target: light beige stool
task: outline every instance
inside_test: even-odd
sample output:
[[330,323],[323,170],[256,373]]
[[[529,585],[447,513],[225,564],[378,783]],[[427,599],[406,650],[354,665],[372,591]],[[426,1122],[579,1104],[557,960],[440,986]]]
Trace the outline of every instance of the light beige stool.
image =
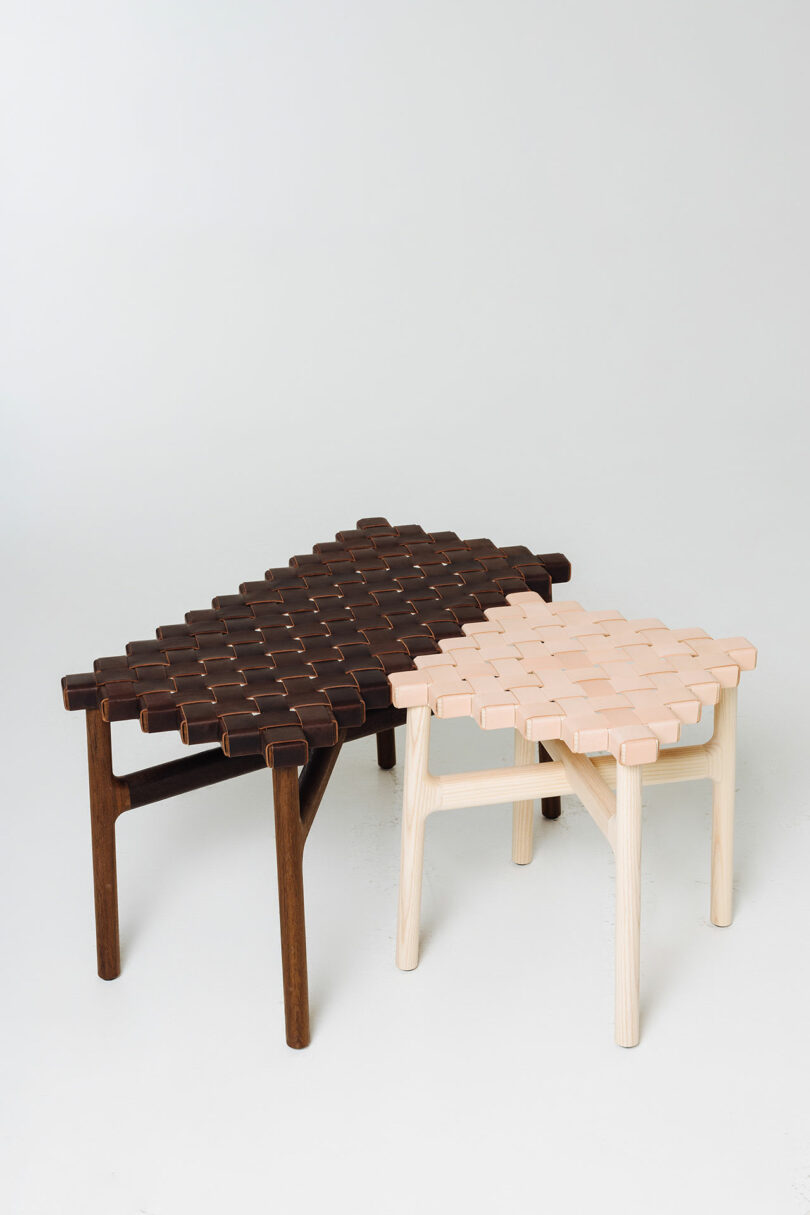
[[[416,658],[417,670],[389,675],[395,706],[408,709],[396,965],[407,971],[417,966],[425,820],[432,811],[506,802],[513,802],[513,860],[522,865],[532,860],[533,798],[576,793],[614,850],[616,861],[615,1034],[617,1044],[630,1048],[639,1042],[640,863],[642,786],[707,778],[713,781],[711,919],[715,925],[728,926],[732,919],[733,838],[737,685],[741,671],[756,666],[756,649],[743,638],[714,640],[701,628],[670,630],[658,619],[627,620],[616,611],[587,612],[576,602],[547,603],[532,591],[507,596],[509,606],[488,610],[486,622],[464,625],[465,636],[440,642],[441,653]],[[515,767],[432,777],[428,764],[431,714],[440,717],[472,716],[483,729],[515,729]],[[660,745],[677,743],[682,723],[696,723],[705,704],[714,705],[714,732],[708,743],[659,751]],[[553,762],[537,763],[537,743],[542,743]]]

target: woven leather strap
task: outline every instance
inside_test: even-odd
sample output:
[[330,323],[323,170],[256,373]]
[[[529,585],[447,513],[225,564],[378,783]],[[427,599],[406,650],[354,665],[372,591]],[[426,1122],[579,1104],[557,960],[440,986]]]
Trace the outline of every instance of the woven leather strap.
[[179,730],[186,744],[219,742],[228,756],[263,754],[269,766],[301,765],[308,760],[309,748],[335,745],[339,729],[362,725],[368,713],[391,705],[388,673],[413,669],[414,657],[439,652],[439,640],[461,636],[464,623],[483,620],[486,609],[506,605],[506,595],[530,589],[549,600],[551,583],[569,580],[571,566],[562,554],[535,555],[522,546],[499,548],[488,539],[461,540],[453,531],[427,533],[417,525],[393,527],[383,517],[359,520],[356,529],[337,533],[335,541],[315,545],[312,553],[292,557],[288,565],[267,570],[264,580],[242,583],[239,594],[215,597],[211,608],[187,612],[184,623],[158,627],[156,639],[129,642],[125,655],[96,659],[93,672],[67,676],[61,681],[66,709],[99,709],[107,722],[138,718],[144,732]]

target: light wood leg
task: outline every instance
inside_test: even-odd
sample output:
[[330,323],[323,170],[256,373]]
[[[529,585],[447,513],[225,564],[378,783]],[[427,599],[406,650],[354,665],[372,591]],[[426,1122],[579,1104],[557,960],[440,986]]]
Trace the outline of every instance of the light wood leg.
[[[532,800],[513,802],[512,851],[512,862],[523,865],[531,862],[533,854],[533,826],[534,804]],[[527,766],[537,761],[536,744],[527,740],[519,732],[515,730],[515,766]]]
[[430,708],[419,707],[408,710],[406,726],[406,750],[402,825],[396,963],[401,970],[412,970],[418,965],[421,897],[425,823],[429,808],[427,790],[424,781],[428,771],[430,720]]
[[713,802],[711,868],[711,921],[718,926],[729,926],[733,921],[733,846],[734,824],[737,688],[724,688],[715,710],[713,742],[719,750],[713,782]]
[[642,775],[641,767],[617,764],[615,856],[616,862],[615,993],[615,1040],[621,1047],[637,1046],[639,1039],[640,923]]

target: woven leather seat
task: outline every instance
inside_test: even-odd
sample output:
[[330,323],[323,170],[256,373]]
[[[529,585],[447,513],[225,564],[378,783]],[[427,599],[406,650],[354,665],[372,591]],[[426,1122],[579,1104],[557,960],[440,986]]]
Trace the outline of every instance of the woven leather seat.
[[228,757],[264,754],[268,766],[303,765],[311,749],[336,745],[339,728],[362,726],[368,712],[391,705],[388,673],[411,670],[416,656],[438,653],[441,640],[463,636],[463,625],[483,619],[486,610],[507,604],[507,595],[529,589],[549,600],[552,582],[567,581],[571,566],[561,554],[534,555],[522,546],[499,548],[489,539],[462,540],[452,531],[428,533],[416,525],[393,527],[384,518],[369,518],[305,555],[292,557],[288,565],[267,569],[264,580],[243,583],[238,594],[215,597],[211,608],[187,612],[184,623],[158,627],[156,639],[129,642],[123,655],[96,659],[93,672],[66,676],[62,681],[65,707],[71,710],[99,709],[105,722],[139,718],[144,732],[179,730],[185,744],[219,742]]
[[609,750],[621,764],[652,763],[657,759],[660,745],[678,742],[681,724],[698,722],[703,704],[717,704],[723,687],[736,687],[741,670],[754,669],[757,650],[743,637],[714,640],[701,628],[668,629],[659,619],[628,620],[616,610],[586,611],[575,601],[548,603],[532,592],[509,595],[509,607],[487,610],[487,622],[464,625],[464,639],[440,641],[440,656],[415,658],[416,671],[391,674],[393,700],[396,707],[429,706],[437,717],[472,716],[482,728],[515,728],[530,741],[562,740],[575,754]]

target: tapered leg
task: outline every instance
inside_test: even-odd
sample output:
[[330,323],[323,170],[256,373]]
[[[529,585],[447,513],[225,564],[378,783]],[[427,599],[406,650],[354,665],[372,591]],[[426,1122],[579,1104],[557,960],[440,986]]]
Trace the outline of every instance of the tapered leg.
[[420,707],[408,710],[406,728],[406,756],[402,824],[396,963],[401,970],[412,970],[418,965],[421,897],[425,825],[428,809],[424,779],[428,770],[430,708]]
[[[530,800],[513,803],[512,838],[512,862],[522,865],[531,863],[533,852],[533,822],[534,802]],[[524,738],[519,732],[515,730],[515,766],[529,765],[535,763],[535,744]]]
[[[551,820],[559,818],[561,814],[561,798],[557,796],[544,798],[541,801],[541,809],[543,817]],[[541,744],[538,744],[539,762],[550,762],[552,758]]]
[[711,921],[718,926],[729,926],[733,917],[733,845],[734,825],[737,688],[722,689],[720,700],[715,709],[713,742],[720,751],[716,761],[713,789],[711,886]]
[[394,767],[396,763],[396,742],[395,729],[391,729],[377,732],[376,738],[378,763],[379,767],[386,770]]
[[300,813],[298,769],[292,766],[273,769],[274,807],[281,937],[281,945],[287,1044],[299,1050],[309,1045],[310,1039],[303,873],[304,831]]
[[[541,811],[544,818],[551,820],[555,820],[561,816],[561,798],[557,796],[541,799]],[[549,762],[552,758],[541,744],[538,744],[539,758],[539,762]],[[552,592],[549,584],[548,593],[548,602],[551,602]]]
[[86,715],[95,911],[98,975],[105,980],[115,979],[121,971],[120,954],[116,862],[115,823],[117,816],[129,807],[128,787],[113,776],[110,725],[103,720],[99,710],[88,710]]
[[615,857],[616,863],[615,992],[615,1040],[620,1046],[629,1047],[637,1045],[639,1038],[640,922],[642,767],[617,764]]

